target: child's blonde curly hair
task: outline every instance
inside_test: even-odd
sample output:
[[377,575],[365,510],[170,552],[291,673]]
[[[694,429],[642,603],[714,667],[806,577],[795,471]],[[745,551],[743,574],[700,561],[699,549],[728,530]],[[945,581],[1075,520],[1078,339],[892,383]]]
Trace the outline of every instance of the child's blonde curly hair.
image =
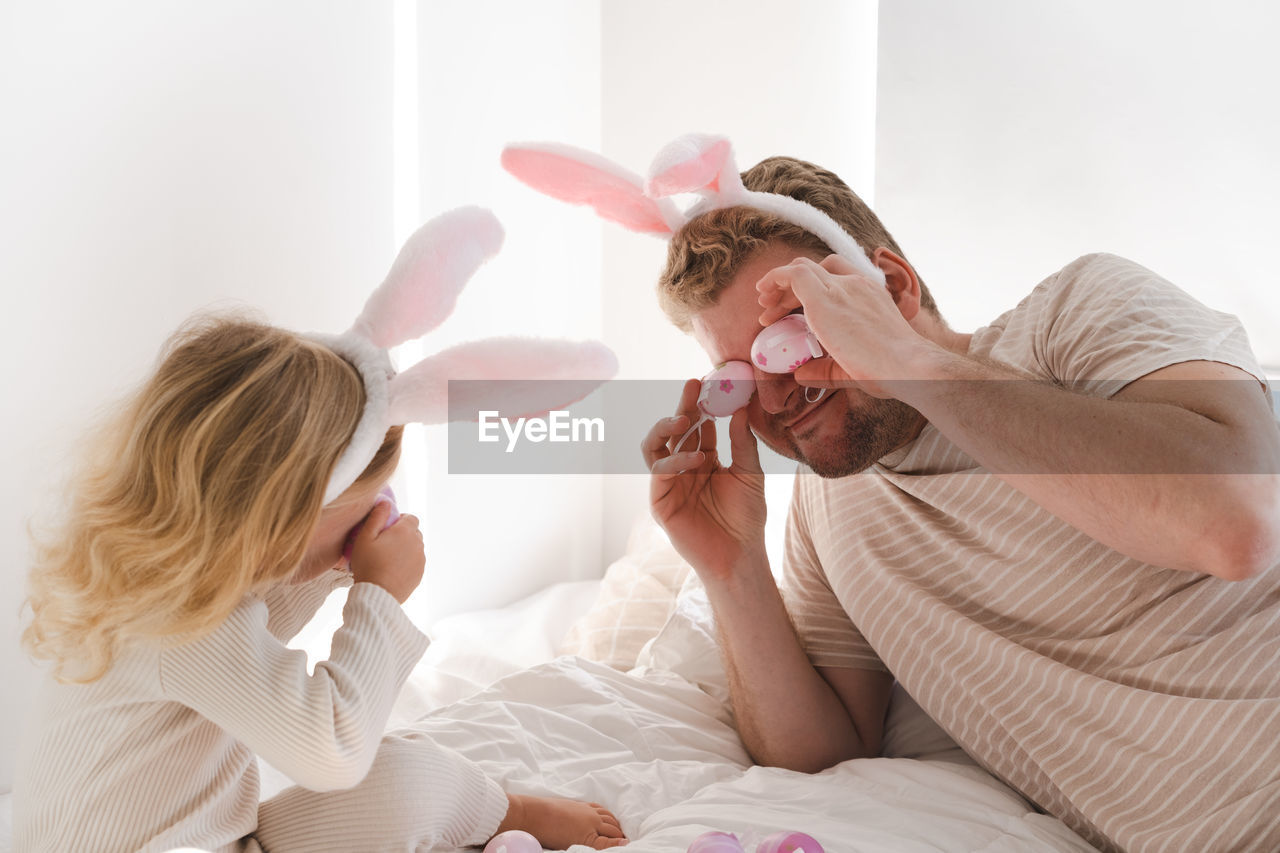
[[[106,673],[124,643],[136,640],[183,641],[205,635],[223,621],[247,592],[286,580],[300,564],[318,520],[329,475],[360,420],[366,390],[356,369],[327,347],[290,332],[238,317],[211,317],[190,322],[169,341],[156,372],[96,437],[72,491],[67,518],[52,532],[38,538],[27,603],[34,617],[23,633],[23,644],[34,657],[51,660],[59,680],[89,682]],[[394,427],[356,486],[386,480],[397,463],[402,427]]]

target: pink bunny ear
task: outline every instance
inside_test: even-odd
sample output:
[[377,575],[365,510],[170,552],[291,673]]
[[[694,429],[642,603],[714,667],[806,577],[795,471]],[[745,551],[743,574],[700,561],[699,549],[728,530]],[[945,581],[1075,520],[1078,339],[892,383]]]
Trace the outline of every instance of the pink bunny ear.
[[667,237],[685,221],[672,202],[646,197],[641,177],[594,153],[565,145],[550,143],[523,143],[506,146],[501,157],[502,166],[515,177],[538,191],[563,201],[591,206],[602,218],[618,223],[631,230]]
[[427,222],[411,235],[396,258],[384,282],[371,295],[351,329],[379,347],[387,348],[421,336],[437,326],[453,312],[459,292],[482,264],[501,249],[504,235],[501,225],[491,212],[477,207],[462,207],[443,214]]
[[744,191],[733,155],[731,143],[726,137],[703,134],[690,134],[672,141],[658,153],[650,167],[650,176],[646,184],[646,193],[656,199],[680,193],[691,192],[732,197]]
[[449,380],[482,380],[455,387],[453,399],[455,411],[473,414],[481,409],[495,409],[510,417],[540,414],[580,400],[617,371],[616,355],[601,343],[509,337],[485,339],[463,343],[427,358],[390,380],[388,419],[391,425],[412,422],[443,423],[450,420]]

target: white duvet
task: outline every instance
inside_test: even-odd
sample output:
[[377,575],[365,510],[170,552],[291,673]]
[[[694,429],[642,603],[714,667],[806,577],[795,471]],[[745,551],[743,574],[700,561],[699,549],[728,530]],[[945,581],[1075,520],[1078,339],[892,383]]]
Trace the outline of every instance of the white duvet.
[[751,852],[757,840],[780,829],[799,830],[816,837],[830,853],[841,851],[1086,851],[1091,849],[1057,820],[1035,813],[1026,802],[976,766],[941,757],[925,760],[890,758],[850,761],[815,776],[752,766],[718,701],[676,674],[652,670],[638,675],[624,674],[579,658],[563,658],[508,677],[474,696],[426,715],[412,726],[473,759],[511,792],[570,796],[602,802],[615,811],[631,841],[630,851],[683,852],[697,835],[711,829],[735,833]]
[[[816,837],[830,853],[912,853],[916,851],[1087,851],[1091,848],[1057,820],[1035,812],[1028,803],[972,762],[903,692],[895,694],[886,733],[886,758],[850,761],[813,776],[752,765],[732,725],[723,674],[704,595],[695,583],[681,595],[674,614],[641,654],[638,667],[627,674],[575,656],[546,660],[570,618],[590,604],[595,582],[557,586],[512,608],[456,617],[434,627],[435,640],[410,679],[393,714],[392,727],[413,727],[476,761],[510,792],[578,797],[606,804],[619,818],[635,852],[683,853],[694,838],[708,829],[735,833],[750,853],[761,838],[778,830],[798,830]],[[323,658],[333,627],[321,615],[301,641],[315,659]],[[10,850],[7,796],[0,798],[0,853]],[[263,767],[264,798],[289,782],[269,767]],[[339,617],[339,600],[330,609],[330,621]]]
[[[818,839],[829,853],[911,853],[915,851],[1085,851],[1093,849],[1056,819],[1037,813],[1026,801],[975,764],[901,691],[896,692],[887,726],[885,753],[897,757],[850,761],[814,776],[752,765],[732,725],[724,675],[705,594],[694,580],[681,594],[674,615],[641,653],[638,667],[627,674],[581,658],[564,657],[510,674],[467,698],[423,712],[404,699],[396,714],[417,717],[409,726],[468,756],[511,792],[567,796],[602,802],[616,813],[631,842],[629,850],[683,853],[694,838],[708,830],[733,832],[751,853],[760,839],[779,830],[801,830]],[[450,650],[432,647],[425,665],[437,654],[436,679],[448,678]]]

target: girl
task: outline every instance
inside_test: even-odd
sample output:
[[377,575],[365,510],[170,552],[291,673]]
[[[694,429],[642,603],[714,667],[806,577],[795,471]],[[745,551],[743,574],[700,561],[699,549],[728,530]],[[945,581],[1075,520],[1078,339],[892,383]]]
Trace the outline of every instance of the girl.
[[[583,843],[600,849],[626,843],[615,816],[597,804],[505,794],[466,759],[411,733],[381,736],[396,694],[428,642],[399,607],[422,578],[425,557],[416,518],[407,514],[383,530],[390,508],[374,500],[397,464],[402,426],[392,426],[352,484],[325,505],[332,471],[366,417],[368,378],[330,345],[254,322],[214,318],[176,335],[159,367],[93,451],[60,535],[39,547],[30,585],[31,622],[23,637],[29,651],[55,664],[23,744],[15,790],[15,839],[17,851],[159,851],[190,845],[216,851],[372,851],[480,844],[507,828],[527,829],[550,849]],[[305,654],[285,647],[335,586],[351,585],[330,657],[308,675]],[[260,804],[256,754],[288,774],[298,785]],[[347,561],[342,555],[349,532],[363,519]]]

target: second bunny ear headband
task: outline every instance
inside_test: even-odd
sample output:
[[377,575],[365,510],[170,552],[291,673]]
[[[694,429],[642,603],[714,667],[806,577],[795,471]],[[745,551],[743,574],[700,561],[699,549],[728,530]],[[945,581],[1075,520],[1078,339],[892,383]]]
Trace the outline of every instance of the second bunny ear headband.
[[560,380],[555,382],[503,382],[467,383],[468,408],[519,409],[519,414],[538,414],[577,401],[617,371],[615,354],[601,343],[513,337],[484,339],[462,343],[425,358],[400,373],[393,368],[388,349],[433,330],[451,314],[460,291],[482,263],[498,252],[505,234],[493,213],[477,207],[464,207],[445,213],[422,226],[406,241],[383,283],[373,291],[352,327],[340,335],[310,335],[355,365],[364,380],[367,400],[355,433],[331,473],[323,501],[329,504],[351,486],[374,458],[390,426],[415,422],[431,424],[449,421],[448,384],[450,380]]
[[[601,217],[633,230],[667,239],[693,218],[710,210],[738,206],[752,207],[774,215],[814,234],[871,280],[884,285],[884,273],[873,264],[852,236],[824,211],[791,196],[747,190],[742,182],[729,140],[717,135],[689,134],[670,142],[655,156],[646,179],[592,152],[557,143],[520,143],[508,145],[502,153],[502,167],[528,185],[555,198],[575,204],[589,204]],[[686,210],[679,209],[669,196],[695,192],[703,198]]]

